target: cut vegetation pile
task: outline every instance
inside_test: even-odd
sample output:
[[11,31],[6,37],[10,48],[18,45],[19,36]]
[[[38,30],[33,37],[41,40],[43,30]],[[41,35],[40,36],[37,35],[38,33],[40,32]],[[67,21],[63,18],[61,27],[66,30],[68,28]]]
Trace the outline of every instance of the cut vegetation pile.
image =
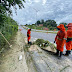
[[[55,45],[46,40],[41,39],[37,39],[36,41],[31,44],[33,45],[37,45],[42,49],[48,50],[49,51],[56,52],[56,48]],[[25,51],[28,51],[29,47],[30,49],[30,44],[26,44],[25,47],[26,48]]]
[[56,52],[56,47],[53,45],[55,44],[53,44],[46,40],[46,41],[42,39],[37,39],[35,42],[35,44],[39,46],[41,48],[49,51]]

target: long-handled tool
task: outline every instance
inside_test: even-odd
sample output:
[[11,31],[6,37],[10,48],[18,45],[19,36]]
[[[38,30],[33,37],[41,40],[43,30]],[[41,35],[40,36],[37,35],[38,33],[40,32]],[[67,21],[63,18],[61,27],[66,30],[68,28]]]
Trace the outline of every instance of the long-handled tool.
[[8,43],[10,48],[12,47],[12,46],[4,36],[1,32],[0,33],[2,36],[6,41]]

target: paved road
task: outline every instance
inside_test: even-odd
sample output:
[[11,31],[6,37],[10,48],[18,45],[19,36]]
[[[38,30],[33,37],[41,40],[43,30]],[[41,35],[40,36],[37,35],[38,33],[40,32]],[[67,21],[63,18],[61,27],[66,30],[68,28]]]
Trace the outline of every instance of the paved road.
[[[39,39],[37,38],[47,40],[51,42],[53,42],[55,38],[56,34],[48,33],[36,32],[31,31],[31,38],[34,39]],[[20,27],[18,28],[23,30],[21,32],[26,35],[27,35],[27,29],[26,31],[23,27],[19,26]]]

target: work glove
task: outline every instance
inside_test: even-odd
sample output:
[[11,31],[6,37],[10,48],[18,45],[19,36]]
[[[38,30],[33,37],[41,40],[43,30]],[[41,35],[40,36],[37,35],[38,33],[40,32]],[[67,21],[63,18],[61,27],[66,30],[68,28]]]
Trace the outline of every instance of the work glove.
[[54,42],[55,44],[55,41]]

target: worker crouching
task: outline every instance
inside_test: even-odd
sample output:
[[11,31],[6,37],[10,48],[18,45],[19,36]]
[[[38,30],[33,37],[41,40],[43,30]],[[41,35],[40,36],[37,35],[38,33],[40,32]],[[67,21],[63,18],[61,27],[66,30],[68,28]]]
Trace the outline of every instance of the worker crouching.
[[59,30],[55,38],[55,39],[54,43],[55,41],[57,45],[57,51],[55,55],[58,55],[60,58],[62,56],[64,48],[63,49],[65,42],[66,44],[67,35],[67,31],[66,33],[65,28],[63,24],[59,24],[61,25],[57,26],[58,31]]
[[30,43],[31,35],[31,29],[28,29],[27,33],[28,43],[29,44]]
[[70,52],[71,54],[72,44],[72,23],[67,24],[69,25],[65,25],[68,27],[67,34],[66,47],[67,50],[65,56],[69,56]]

